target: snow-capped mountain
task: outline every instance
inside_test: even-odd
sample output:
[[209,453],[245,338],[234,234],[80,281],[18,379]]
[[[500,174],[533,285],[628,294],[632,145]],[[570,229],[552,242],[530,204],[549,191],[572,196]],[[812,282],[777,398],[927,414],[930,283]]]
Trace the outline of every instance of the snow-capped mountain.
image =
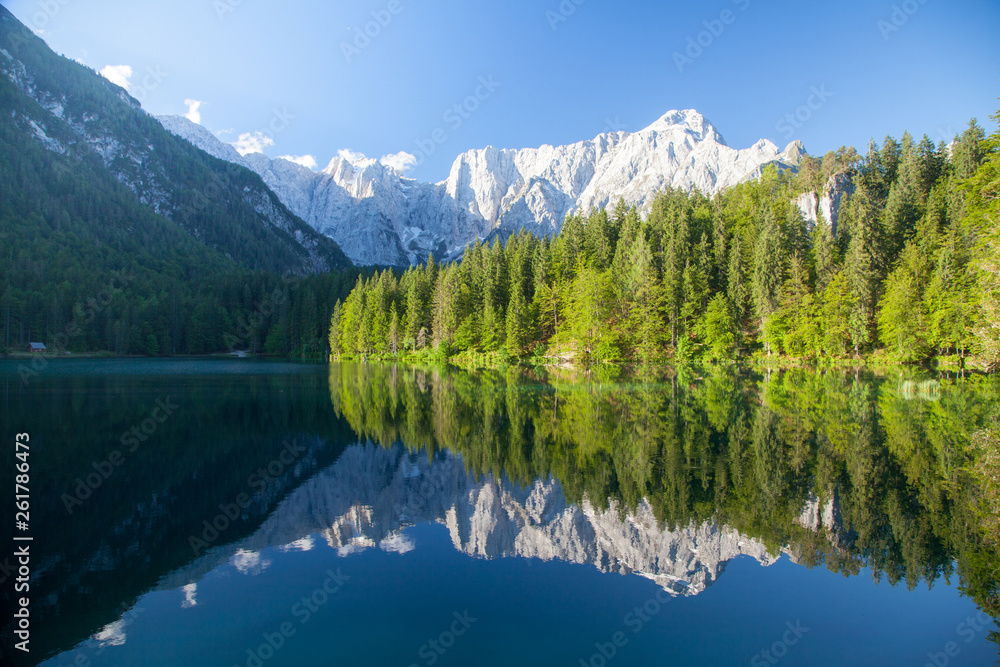
[[567,145],[522,149],[485,148],[458,155],[445,182],[421,184],[377,160],[343,151],[319,173],[282,158],[272,160],[261,153],[242,155],[201,126],[179,116],[158,117],[166,128],[216,157],[246,166],[257,172],[287,207],[317,230],[333,238],[356,264],[406,265],[424,260],[431,253],[448,259],[458,256],[467,243],[497,235],[504,237],[524,228],[543,236],[557,233],[568,213],[613,205],[620,197],[646,211],[657,191],[669,187],[713,193],[758,175],[766,164],[797,166],[805,150],[796,140],[783,151],[765,139],[743,150],[731,149],[713,126],[697,110],[671,111],[639,132],[606,132],[590,140]]
[[[370,547],[404,553],[414,548],[402,530],[425,521],[446,525],[455,548],[470,557],[488,559],[521,557],[589,564],[604,572],[635,573],[655,582],[671,595],[698,595],[719,578],[729,560],[748,555],[767,567],[778,559],[761,540],[744,535],[732,527],[709,521],[674,528],[660,524],[646,500],[632,511],[621,512],[615,505],[601,510],[585,500],[581,505],[567,502],[559,482],[549,477],[522,488],[504,478],[479,478],[468,471],[460,455],[442,452],[431,462],[425,454],[412,452],[400,445],[388,448],[369,443],[350,446],[335,463],[289,494],[251,536],[213,549],[160,581],[160,588],[170,590],[197,581],[211,570],[230,562],[242,571],[259,562],[259,552],[276,545],[286,550],[313,548],[315,534],[344,557]],[[834,544],[840,533],[839,502],[808,497],[797,523],[812,531],[824,530]],[[794,558],[793,548],[782,550]]]

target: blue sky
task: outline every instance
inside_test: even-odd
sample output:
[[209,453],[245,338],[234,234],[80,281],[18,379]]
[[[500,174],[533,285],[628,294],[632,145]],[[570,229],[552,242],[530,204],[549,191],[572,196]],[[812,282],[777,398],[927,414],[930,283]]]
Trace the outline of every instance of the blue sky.
[[[864,150],[870,137],[926,133],[936,141],[961,131],[973,115],[990,131],[996,126],[988,117],[1000,107],[1000,3],[995,0],[877,0],[834,2],[723,0],[697,3],[584,0],[508,0],[488,3],[463,0],[363,0],[353,1],[173,0],[169,2],[122,0],[4,0],[3,4],[59,52],[119,78],[131,68],[130,89],[152,114],[187,112],[186,100],[201,101],[194,118],[229,142],[244,138],[270,155],[313,156],[320,169],[342,149],[390,159],[419,180],[444,180],[456,154],[489,145],[514,148],[581,141],[609,129],[640,130],[670,109],[694,108],[703,113],[735,148],[747,147],[763,136],[782,146],[795,137],[814,155],[848,144]],[[415,166],[401,151],[421,158]]]

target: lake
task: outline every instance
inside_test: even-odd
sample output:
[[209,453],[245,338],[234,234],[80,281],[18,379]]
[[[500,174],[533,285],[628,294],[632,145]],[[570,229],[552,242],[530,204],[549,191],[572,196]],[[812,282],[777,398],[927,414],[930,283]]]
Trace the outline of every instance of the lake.
[[[993,619],[998,555],[980,538],[974,486],[969,482],[970,435],[994,417],[1000,382],[984,376],[948,377],[903,368],[879,375],[851,370],[751,372],[668,370],[658,373],[468,372],[388,364],[305,364],[232,359],[124,360],[53,361],[26,378],[15,361],[0,362],[4,439],[23,431],[31,435],[31,654],[4,655],[5,664],[84,665],[441,665],[987,665],[997,658]],[[4,620],[4,651],[14,642],[9,616]],[[10,581],[3,586],[6,608],[14,608]],[[12,512],[3,513],[6,534],[14,534]],[[11,445],[3,469],[14,470]]]

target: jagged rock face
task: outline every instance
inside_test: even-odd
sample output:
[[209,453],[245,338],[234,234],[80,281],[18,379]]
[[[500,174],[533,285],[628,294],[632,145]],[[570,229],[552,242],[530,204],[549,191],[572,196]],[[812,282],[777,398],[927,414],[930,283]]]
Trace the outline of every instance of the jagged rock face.
[[694,110],[672,111],[638,133],[608,132],[590,140],[564,146],[517,149],[488,148],[465,152],[456,159],[445,182],[423,183],[407,178],[378,161],[357,156],[338,156],[320,173],[279,158],[274,161],[260,154],[241,156],[202,128],[180,117],[160,117],[166,128],[218,157],[243,164],[257,172],[291,210],[321,232],[333,238],[355,263],[404,265],[422,261],[432,252],[439,258],[456,258],[467,243],[498,235],[504,237],[524,228],[543,236],[558,232],[567,214],[612,205],[620,198],[647,211],[655,194],[667,187],[713,193],[758,175],[766,164],[796,167],[805,151],[797,141],[783,151],[766,139],[743,151],[730,148],[712,125]]
[[850,174],[843,172],[838,172],[830,177],[821,192],[807,192],[798,197],[795,202],[806,221],[808,227],[811,231],[821,218],[830,225],[832,234],[836,237],[837,227],[840,211],[844,198],[853,194],[855,188]]
[[209,570],[228,562],[247,568],[260,566],[252,557],[269,546],[285,545],[290,549],[310,547],[309,536],[318,533],[343,555],[374,547],[402,553],[413,548],[400,530],[416,523],[435,522],[446,524],[456,549],[476,558],[527,557],[590,564],[605,572],[635,573],[652,579],[672,594],[691,595],[701,592],[717,578],[731,558],[747,554],[767,566],[775,561],[761,541],[744,537],[731,528],[711,522],[674,529],[660,527],[647,503],[624,515],[614,507],[601,511],[586,501],[581,506],[567,503],[557,480],[540,480],[523,489],[505,479],[477,479],[467,472],[460,457],[442,453],[431,463],[423,453],[412,454],[400,446],[389,449],[370,444],[350,446],[337,462],[291,493],[251,537],[212,551],[162,582],[163,588],[178,588],[199,578]]

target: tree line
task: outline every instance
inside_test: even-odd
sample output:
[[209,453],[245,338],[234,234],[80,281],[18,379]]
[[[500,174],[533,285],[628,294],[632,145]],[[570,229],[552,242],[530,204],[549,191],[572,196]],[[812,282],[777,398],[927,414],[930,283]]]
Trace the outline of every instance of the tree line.
[[[330,325],[330,350],[342,357],[420,355],[549,360],[556,358],[584,363],[701,359],[715,361],[750,355],[808,358],[877,355],[892,361],[916,361],[938,356],[997,358],[998,318],[997,169],[1000,131],[990,138],[975,121],[949,146],[904,134],[900,142],[888,136],[880,146],[871,142],[864,157],[848,147],[805,162],[796,174],[767,167],[760,179],[725,190],[713,197],[671,189],[658,194],[646,215],[620,201],[614,208],[569,215],[557,237],[541,239],[527,232],[467,247],[460,262],[444,265],[433,259],[402,272],[387,270],[359,277],[348,298],[335,306]],[[853,189],[844,195],[835,226],[822,219],[810,227],[794,201],[803,192],[813,191],[835,173],[848,176]]]

